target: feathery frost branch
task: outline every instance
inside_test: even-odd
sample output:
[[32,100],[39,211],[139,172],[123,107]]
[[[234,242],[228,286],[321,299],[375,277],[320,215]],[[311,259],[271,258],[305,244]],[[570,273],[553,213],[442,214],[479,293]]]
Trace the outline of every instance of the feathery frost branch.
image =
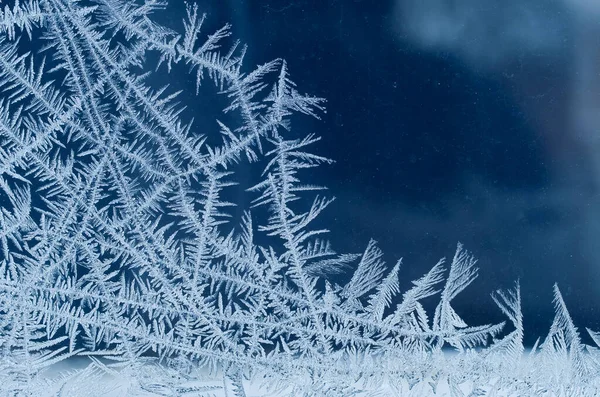
[[[211,33],[203,32],[206,17],[195,4],[187,4],[182,31],[157,24],[152,17],[168,5],[160,0],[27,0],[2,6],[0,17],[0,395],[90,395],[144,392],[159,395],[249,395],[247,385],[264,377],[280,394],[349,396],[377,387],[399,396],[413,388],[427,394],[447,386],[456,396],[509,391],[517,395],[546,395],[543,390],[560,390],[561,395],[591,395],[600,388],[599,348],[584,344],[557,287],[555,291],[556,318],[544,343],[524,356],[520,286],[491,296],[512,327],[502,335],[504,324],[468,325],[452,301],[477,278],[476,262],[460,243],[448,268],[442,259],[403,293],[399,261],[389,269],[375,241],[369,241],[363,253],[336,253],[319,216],[333,203],[325,188],[304,180],[304,171],[332,162],[312,149],[319,137],[290,131],[292,115],[321,116],[324,99],[300,93],[284,60],[277,59],[252,67],[244,64],[246,47],[232,40],[229,24]],[[181,102],[195,94],[200,103],[209,103],[213,84],[225,106],[210,125],[195,126],[194,111]],[[154,83],[187,75],[196,81],[190,93]],[[83,355],[90,365],[56,373],[59,366]],[[242,170],[263,166],[250,188],[243,184]],[[107,390],[106,376],[122,376],[129,386]],[[348,281],[340,286],[332,276],[353,269]],[[599,333],[588,329],[589,336],[599,345]],[[432,317],[427,310],[438,302]]]

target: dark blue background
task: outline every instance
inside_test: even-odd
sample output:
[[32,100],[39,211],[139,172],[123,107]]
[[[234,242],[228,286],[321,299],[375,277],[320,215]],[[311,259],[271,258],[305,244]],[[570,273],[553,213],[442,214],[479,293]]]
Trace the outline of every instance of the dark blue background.
[[317,151],[336,160],[334,165],[317,169],[313,179],[328,186],[337,199],[324,216],[323,223],[332,230],[330,238],[340,252],[360,252],[371,237],[378,241],[390,264],[403,256],[402,287],[434,265],[440,256],[451,257],[459,240],[479,258],[480,278],[456,300],[458,311],[472,324],[503,320],[488,294],[496,288],[507,288],[520,278],[528,344],[546,333],[553,317],[552,284],[557,281],[577,326],[600,329],[600,200],[597,189],[600,178],[600,78],[600,7],[590,0],[417,0],[343,0],[321,1],[230,0],[199,2],[212,27],[232,22],[234,35],[249,45],[246,66],[281,57],[287,60],[292,77],[301,91],[327,98],[327,112],[321,122],[293,125],[324,137]]

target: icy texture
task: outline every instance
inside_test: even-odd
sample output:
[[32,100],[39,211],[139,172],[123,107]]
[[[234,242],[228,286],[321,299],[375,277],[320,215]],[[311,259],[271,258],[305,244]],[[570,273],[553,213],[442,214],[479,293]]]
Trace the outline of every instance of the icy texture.
[[[373,240],[360,255],[335,253],[314,221],[333,200],[323,196],[321,187],[301,182],[302,171],[331,161],[310,151],[317,137],[290,130],[291,114],[319,115],[324,100],[299,93],[290,79],[285,61],[275,60],[253,68],[241,67],[246,47],[230,42],[228,25],[208,36],[200,31],[204,19],[195,5],[188,6],[182,35],[152,23],[152,13],[166,6],[160,1],[98,0],[90,1],[42,0],[6,6],[0,16],[0,344],[0,395],[101,395],[104,389],[109,393],[160,395],[244,395],[263,380],[276,394],[330,396],[362,394],[479,396],[484,395],[594,395],[600,386],[600,355],[597,348],[582,344],[559,290],[555,289],[556,318],[544,343],[525,354],[519,285],[492,296],[510,323],[468,326],[452,306],[453,299],[478,277],[475,261],[459,244],[451,264],[441,261],[402,294],[399,287],[400,261],[389,270]],[[225,105],[224,113],[214,114],[212,125],[195,126],[177,97],[206,99],[205,90]],[[197,83],[188,94],[152,85],[176,75],[179,81],[186,72]],[[251,166],[265,169],[259,179],[241,189],[239,171]],[[337,286],[325,277],[348,268],[356,269],[347,285]],[[226,197],[250,196],[251,208],[240,209]],[[427,298],[440,300],[434,312],[428,314],[422,302]],[[600,334],[588,331],[597,344]],[[122,380],[107,383],[106,376]]]

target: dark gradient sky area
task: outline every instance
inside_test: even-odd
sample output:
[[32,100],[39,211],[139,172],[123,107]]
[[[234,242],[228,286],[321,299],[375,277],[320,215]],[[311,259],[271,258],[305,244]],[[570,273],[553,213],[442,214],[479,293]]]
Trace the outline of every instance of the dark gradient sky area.
[[293,128],[305,128],[323,137],[317,150],[337,161],[333,166],[319,168],[313,178],[328,186],[337,199],[322,220],[332,231],[330,238],[339,251],[360,252],[372,237],[379,242],[389,264],[403,256],[403,288],[433,265],[440,256],[451,257],[459,240],[479,258],[480,278],[457,301],[457,311],[476,324],[503,319],[488,294],[495,289],[509,287],[520,278],[528,344],[546,333],[553,317],[552,284],[557,281],[577,325],[600,329],[600,203],[598,192],[600,177],[600,7],[594,7],[596,1],[574,0],[396,0],[337,0],[325,1],[229,0],[200,2],[212,26],[232,22],[234,35],[249,44],[247,66],[280,57],[287,59],[291,75],[301,91],[327,98],[327,112],[319,123],[294,124]]

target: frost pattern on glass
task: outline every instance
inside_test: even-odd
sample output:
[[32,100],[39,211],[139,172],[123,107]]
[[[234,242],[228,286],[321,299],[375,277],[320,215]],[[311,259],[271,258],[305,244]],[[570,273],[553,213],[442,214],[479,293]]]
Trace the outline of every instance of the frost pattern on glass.
[[[0,334],[0,395],[129,395],[138,392],[150,395],[245,396],[253,387],[280,395],[333,396],[368,395],[378,391],[389,395],[514,396],[593,396],[600,388],[600,350],[583,343],[557,286],[554,291],[556,316],[546,339],[526,352],[519,286],[491,295],[509,324],[468,325],[453,308],[453,299],[477,278],[476,262],[460,244],[450,264],[440,261],[403,293],[399,288],[400,262],[388,269],[375,242],[371,240],[362,254],[337,254],[323,236],[327,231],[313,222],[332,201],[319,186],[302,181],[303,171],[331,161],[310,151],[318,137],[291,131],[290,118],[294,113],[317,117],[323,110],[323,99],[301,94],[290,79],[285,60],[276,60],[251,68],[242,65],[246,48],[231,40],[228,25],[207,36],[201,29],[204,19],[196,5],[188,5],[181,34],[154,23],[151,15],[167,6],[159,0],[136,2],[121,0],[40,0],[7,4],[0,14]],[[195,125],[180,98],[206,100],[205,88],[226,105],[210,125]],[[155,83],[168,80],[176,74],[189,73],[193,88],[183,93]],[[238,173],[252,164],[264,170],[252,184],[240,190]],[[327,275],[354,268],[352,278],[344,285],[336,285]],[[251,203],[244,209],[229,201],[243,190]],[[432,298],[439,302],[431,314],[425,310]],[[600,333],[587,330],[596,345],[600,344]]]

